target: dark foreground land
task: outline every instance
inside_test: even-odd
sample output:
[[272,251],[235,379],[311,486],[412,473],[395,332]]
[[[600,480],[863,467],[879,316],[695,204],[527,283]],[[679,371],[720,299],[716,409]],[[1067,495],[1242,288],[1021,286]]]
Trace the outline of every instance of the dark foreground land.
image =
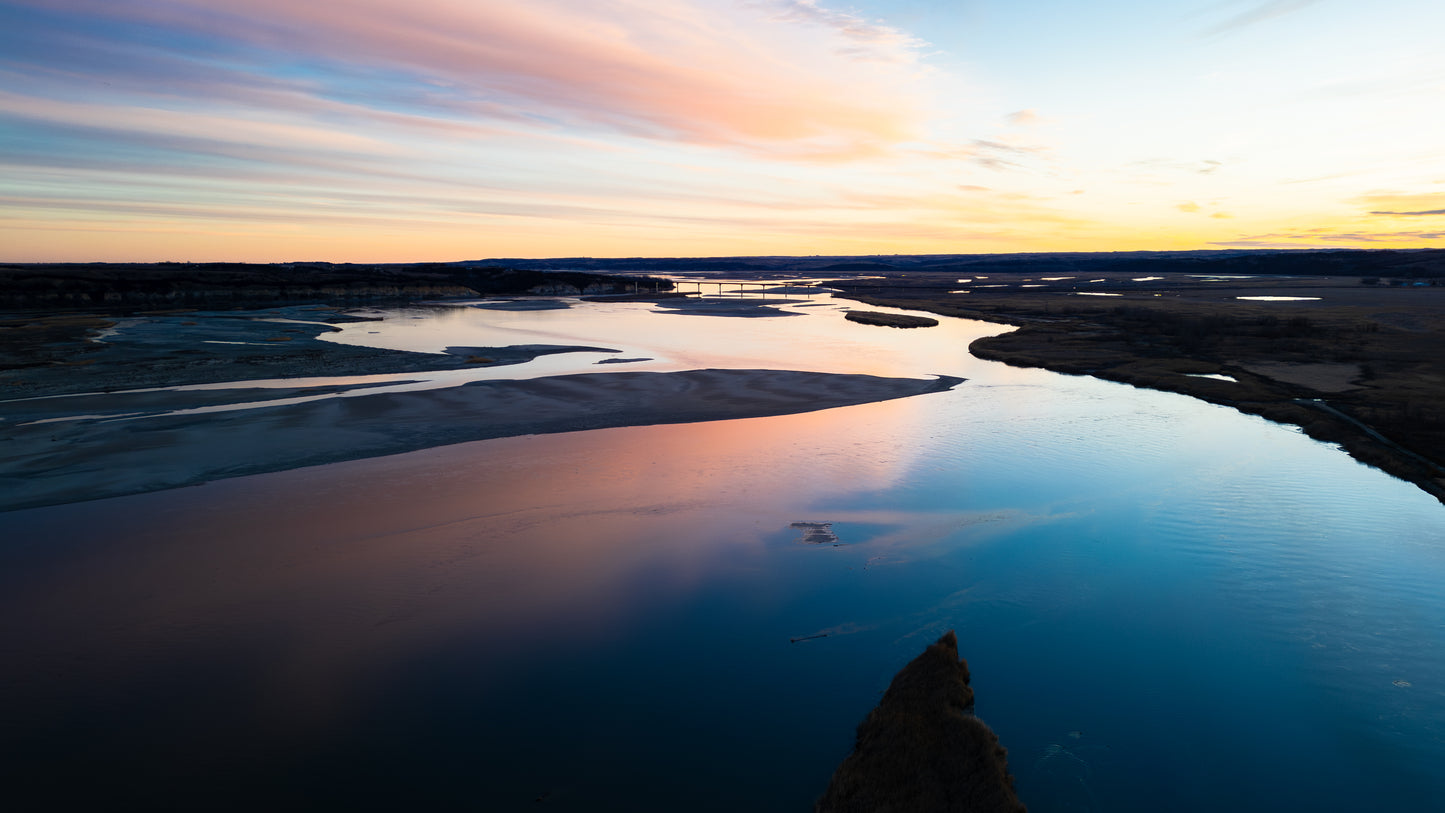
[[992,730],[974,715],[974,696],[967,664],[958,657],[956,634],[951,630],[896,674],[878,705],[859,726],[855,748],[835,772],[824,795],[815,806],[816,813],[877,813],[881,811],[1001,813],[1023,813],[1026,809],[1015,794],[1005,751]]

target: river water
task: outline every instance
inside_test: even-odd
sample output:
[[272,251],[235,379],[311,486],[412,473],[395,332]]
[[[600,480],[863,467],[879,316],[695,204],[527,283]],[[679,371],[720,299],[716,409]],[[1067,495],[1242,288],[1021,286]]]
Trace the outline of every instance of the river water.
[[[950,392],[794,416],[492,440],[122,498],[0,514],[0,626],[5,795],[121,802],[178,795],[200,808],[699,810],[808,810],[894,672],[944,631],[956,629],[984,718],[1006,745],[1020,796],[1033,811],[1440,809],[1445,791],[1445,508],[1428,496],[1291,429],[1184,397],[981,361],[967,354],[968,341],[1005,328],[956,319],[919,331],[846,323],[839,303],[814,295],[773,319],[663,313],[646,304],[580,304],[569,310],[514,312],[465,308],[397,310],[334,335],[338,341],[431,351],[454,345],[571,344],[613,348],[618,354],[565,354],[487,373],[507,377],[592,370],[754,367],[969,379]],[[651,359],[598,367],[602,357]]]

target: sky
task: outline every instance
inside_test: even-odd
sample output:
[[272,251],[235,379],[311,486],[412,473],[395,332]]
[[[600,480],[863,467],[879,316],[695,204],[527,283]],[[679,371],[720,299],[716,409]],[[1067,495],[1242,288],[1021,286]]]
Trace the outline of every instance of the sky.
[[0,0],[0,261],[447,261],[504,257],[820,255],[1344,247],[1445,248],[1445,2],[1426,0],[857,0]]

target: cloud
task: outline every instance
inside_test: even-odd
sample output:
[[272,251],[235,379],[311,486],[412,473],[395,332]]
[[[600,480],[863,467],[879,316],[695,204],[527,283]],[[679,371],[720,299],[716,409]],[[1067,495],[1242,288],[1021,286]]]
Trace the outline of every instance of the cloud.
[[1268,20],[1283,16],[1316,4],[1320,0],[1266,0],[1266,2],[1254,3],[1250,7],[1203,31],[1206,36],[1219,36],[1229,34]]
[[[111,63],[123,63],[127,53],[161,50],[172,63],[190,64],[233,97],[241,86],[271,83],[316,103],[343,101],[429,117],[509,118],[537,127],[568,128],[736,150],[785,158],[839,160],[876,155],[920,135],[929,112],[920,88],[916,40],[899,31],[803,0],[748,5],[716,4],[693,0],[416,0],[403,4],[382,0],[293,2],[289,0],[130,0],[124,4],[95,0],[20,0],[49,14],[109,23],[118,33],[150,37],[150,49],[131,42]],[[151,86],[192,98],[204,98],[207,90],[174,66]],[[241,73],[239,80],[226,80],[224,72]]]
[[1445,215],[1445,199],[1438,193],[1414,194],[1389,191],[1376,191],[1355,198],[1351,202],[1366,209],[1371,216],[1382,217],[1424,217]]
[[1280,232],[1242,237],[1235,240],[1210,242],[1210,245],[1233,247],[1276,248],[1338,248],[1343,244],[1418,243],[1422,241],[1445,240],[1445,231],[1401,231],[1395,232],[1339,231],[1331,229],[1318,228],[1304,230]]
[[379,154],[396,152],[389,144],[372,137],[342,130],[298,123],[210,115],[204,112],[178,111],[156,108],[99,106],[24,96],[0,90],[0,111],[9,116],[62,124],[98,128],[121,133],[146,134],[168,140],[193,139],[234,144],[270,144],[325,153]]
[[1182,212],[1193,213],[1200,211],[1200,207],[1196,202],[1188,201],[1176,205],[1175,208]]
[[1297,243],[1266,239],[1240,239],[1225,241],[1211,241],[1206,245],[1228,248],[1263,249],[1298,249],[1335,248],[1330,246],[1322,246],[1304,245]]
[[839,49],[838,53],[850,57],[870,61],[904,64],[915,62],[917,50],[928,44],[896,28],[881,24],[868,22],[854,13],[824,8],[813,0],[774,0],[760,7],[774,9],[773,19],[824,26],[832,29],[847,39],[850,44]]
[[1183,161],[1157,158],[1130,162],[1126,167],[1143,169],[1149,171],[1167,170],[1171,171],[1203,175],[1213,175],[1224,166],[1222,161],[1211,159],[1204,159],[1196,161]]
[[965,144],[936,144],[915,150],[913,154],[929,159],[948,161],[965,161],[981,167],[998,171],[1024,168],[1027,163],[1045,154],[1048,150],[1042,146],[1012,144],[1002,141],[986,139],[973,139]]
[[1034,109],[1024,109],[1009,114],[1004,118],[1010,126],[1024,127],[1031,126],[1043,121]]
[[1043,152],[1043,148],[1034,146],[1021,146],[993,140],[975,139],[963,151],[972,163],[993,170],[1000,170],[1022,168],[1027,160],[1035,157]]

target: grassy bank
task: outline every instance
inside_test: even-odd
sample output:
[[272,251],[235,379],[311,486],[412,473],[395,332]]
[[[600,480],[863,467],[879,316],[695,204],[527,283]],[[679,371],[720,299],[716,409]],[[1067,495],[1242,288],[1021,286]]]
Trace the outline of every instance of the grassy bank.
[[[1103,296],[1078,284],[1052,285],[1049,290],[1022,289],[1030,278],[989,277],[989,288],[975,287],[966,294],[921,284],[919,280],[850,282],[845,295],[860,302],[1019,325],[1020,330],[976,341],[969,349],[979,357],[1015,365],[1098,377],[1143,387],[1181,393],[1299,427],[1314,438],[1339,444],[1356,459],[1412,482],[1445,502],[1445,354],[1445,288],[1380,285],[1357,279],[1294,278],[1210,285],[1179,274],[1144,281],[1121,280]],[[1300,297],[1277,301],[1240,300],[1241,296]]]

